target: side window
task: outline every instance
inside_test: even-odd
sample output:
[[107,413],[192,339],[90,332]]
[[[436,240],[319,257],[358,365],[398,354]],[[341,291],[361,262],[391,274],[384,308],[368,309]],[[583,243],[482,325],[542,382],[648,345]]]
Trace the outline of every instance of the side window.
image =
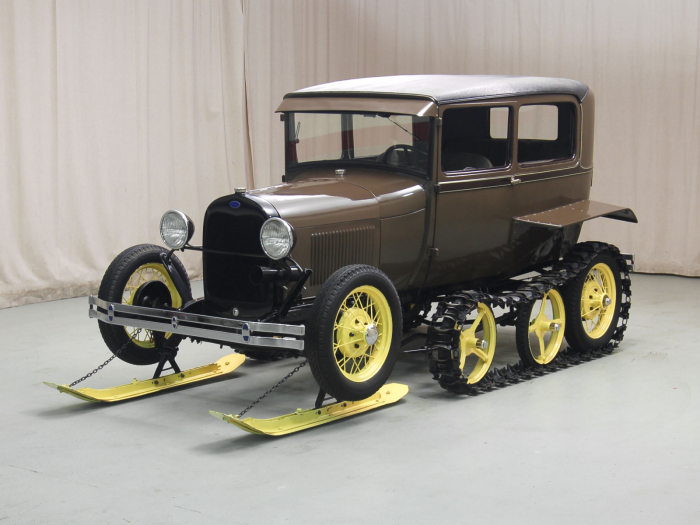
[[510,159],[509,148],[509,131],[510,107],[480,107],[455,108],[446,110],[443,115],[441,155],[442,170],[446,172],[459,171],[467,171],[503,167],[507,165]]
[[552,104],[525,105],[520,107],[518,118],[518,163],[571,159],[574,154],[575,120],[575,107],[569,103]]

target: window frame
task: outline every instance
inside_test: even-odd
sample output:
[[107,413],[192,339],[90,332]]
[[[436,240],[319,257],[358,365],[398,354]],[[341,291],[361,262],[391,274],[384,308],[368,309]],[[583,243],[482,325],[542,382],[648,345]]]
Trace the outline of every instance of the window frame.
[[515,110],[517,102],[515,99],[493,99],[483,101],[446,105],[440,108],[440,118],[443,119],[446,112],[455,109],[480,107],[499,108],[504,108],[509,109],[508,126],[508,138],[507,140],[508,148],[506,165],[489,168],[476,168],[468,170],[443,171],[442,167],[442,133],[444,128],[444,124],[440,126],[440,131],[435,147],[439,177],[439,182],[447,182],[459,180],[497,176],[502,176],[513,170],[514,166],[515,152],[513,145],[514,141]]
[[[342,121],[346,121],[344,116],[365,113],[358,111],[340,111],[336,110],[328,111],[305,110],[301,111],[289,111],[281,112],[281,119],[284,124],[284,138],[285,174],[291,182],[298,174],[310,169],[360,167],[364,169],[375,169],[391,171],[414,177],[421,180],[433,180],[433,167],[435,156],[435,125],[436,117],[424,116],[405,113],[392,113],[392,115],[402,115],[412,117],[427,117],[429,125],[428,150],[427,170],[423,172],[403,166],[396,166],[385,164],[375,165],[369,162],[365,163],[360,161],[353,165],[348,166],[351,161],[342,158],[331,160],[309,161],[290,165],[289,161],[290,155],[289,149],[290,145],[290,136],[293,131],[290,115],[298,113],[332,114],[341,116]],[[380,111],[377,113],[386,113]]]
[[[539,96],[524,97],[519,102],[516,109],[514,145],[515,151],[515,163],[519,173],[527,173],[533,171],[542,171],[542,168],[554,167],[554,171],[562,169],[568,169],[577,166],[580,161],[581,142],[582,138],[581,129],[581,104],[575,97],[567,95],[537,95]],[[568,103],[572,105],[573,111],[573,153],[571,156],[562,158],[520,162],[518,144],[519,146],[519,116],[520,108],[524,106],[539,105],[553,105],[563,103]]]

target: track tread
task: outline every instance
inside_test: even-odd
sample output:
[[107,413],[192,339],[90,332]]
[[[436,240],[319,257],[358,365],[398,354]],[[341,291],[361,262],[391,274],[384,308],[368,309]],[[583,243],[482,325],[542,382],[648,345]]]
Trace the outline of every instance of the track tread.
[[[554,265],[552,269],[524,283],[514,292],[497,295],[474,291],[465,291],[450,295],[440,301],[429,325],[427,352],[430,370],[442,388],[455,393],[473,395],[526,380],[608,355],[621,343],[627,326],[631,301],[631,282],[626,261],[615,246],[599,242],[583,242],[573,247],[565,257]],[[514,366],[508,365],[500,369],[492,369],[478,384],[467,384],[459,368],[457,356],[459,349],[459,330],[454,329],[455,323],[463,319],[481,302],[495,306],[521,308],[543,297],[546,290],[552,287],[561,288],[577,277],[601,253],[608,253],[617,262],[621,288],[619,313],[611,338],[601,347],[575,351],[570,347],[560,352],[550,364],[532,367],[521,360]],[[565,310],[570,309],[565,298]]]

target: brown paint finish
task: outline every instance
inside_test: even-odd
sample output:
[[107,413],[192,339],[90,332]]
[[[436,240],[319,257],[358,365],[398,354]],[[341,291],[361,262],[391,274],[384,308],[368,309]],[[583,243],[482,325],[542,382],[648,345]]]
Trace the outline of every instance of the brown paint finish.
[[275,208],[283,219],[287,220],[295,229],[307,228],[323,224],[328,225],[368,219],[378,219],[380,215],[379,203],[371,192],[357,185],[347,182],[341,178],[320,175],[280,185],[252,191],[249,193],[263,198]]
[[586,96],[581,102],[582,114],[582,124],[581,166],[585,169],[591,169],[593,166],[594,142],[595,114],[595,99],[593,91],[589,90]]
[[425,187],[428,181],[409,176],[396,173],[389,173],[376,170],[352,170],[348,169],[344,177],[346,182],[360,186],[372,192],[380,206],[380,215],[382,219],[413,213],[426,207],[426,196]]
[[[335,245],[330,242],[327,250],[321,249],[320,252],[326,254],[328,260],[333,260],[337,269],[348,264],[354,264],[361,263],[379,267],[381,244],[380,234],[381,230],[380,219],[372,219],[347,222],[330,225],[322,223],[317,225],[295,229],[296,241],[291,256],[302,268],[311,268],[315,272],[322,273],[326,279],[329,273],[323,269],[312,266],[313,253],[317,248],[317,235],[322,234],[334,234],[339,236],[341,242]],[[359,246],[354,250],[341,251],[343,247],[347,247],[347,237],[343,238],[344,234],[350,235],[358,230],[369,230],[371,234],[371,246]],[[303,293],[303,298],[314,297],[322,284],[318,282],[318,278],[314,277],[307,285]],[[362,253],[361,248],[370,248]],[[369,256],[365,259],[367,252]]]
[[631,209],[590,200],[582,200],[566,205],[540,212],[514,218],[516,221],[529,223],[552,228],[559,228],[582,222],[600,217],[606,217],[627,222],[638,223],[637,217]]
[[425,253],[423,233],[426,225],[426,214],[424,209],[409,214],[381,220],[381,252],[379,268],[392,278],[395,286],[400,290],[410,288],[414,281],[419,270],[420,263]]
[[590,191],[590,173],[581,173],[563,177],[549,178],[533,182],[473,190],[440,192],[437,196],[434,247],[438,249],[438,256],[432,260],[426,286],[437,286],[460,282],[466,282],[517,270],[518,265],[525,267],[536,265],[538,261],[525,261],[536,243],[540,242],[539,237],[520,235],[513,238],[511,230],[514,217],[537,211],[542,211],[585,199]]
[[383,219],[413,213],[426,207],[426,187],[430,181],[399,173],[376,170],[364,170],[353,168],[344,170],[343,176],[336,175],[333,169],[318,169],[296,174],[291,182],[258,190],[249,191],[249,194],[261,197],[275,207],[280,215],[297,229],[318,224],[318,218],[322,217],[325,224],[331,224],[378,217]]

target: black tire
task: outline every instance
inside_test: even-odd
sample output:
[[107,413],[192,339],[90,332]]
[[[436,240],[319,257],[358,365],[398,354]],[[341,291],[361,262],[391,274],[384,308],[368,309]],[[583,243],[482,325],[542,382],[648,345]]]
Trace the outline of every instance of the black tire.
[[[622,291],[619,265],[609,250],[605,249],[596,255],[584,269],[573,279],[563,287],[561,291],[565,306],[566,318],[565,338],[572,349],[581,352],[586,352],[603,347],[610,341],[616,329],[622,306]],[[593,267],[601,263],[607,265],[612,272],[616,294],[616,298],[613,315],[608,328],[600,337],[591,338],[582,325],[581,309],[583,288],[587,277]]]
[[[364,399],[372,395],[382,387],[392,372],[399,352],[402,333],[402,317],[399,297],[390,279],[378,269],[368,265],[350,265],[336,271],[322,286],[313,304],[310,319],[306,326],[305,348],[309,363],[313,374],[320,387],[328,394],[340,401],[355,401]],[[350,380],[345,376],[337,362],[333,347],[336,336],[334,327],[342,306],[349,294],[360,286],[372,286],[386,299],[391,315],[392,334],[386,357],[374,374],[362,382]],[[367,350],[371,356],[373,346],[369,345]]]
[[[160,253],[169,253],[166,249],[155,245],[143,244],[126,249],[114,259],[104,274],[98,293],[99,298],[110,302],[121,303],[125,289],[129,280],[136,270],[145,264],[162,264]],[[159,359],[159,355],[155,348],[146,348],[135,343],[129,336],[124,327],[98,321],[100,331],[106,345],[115,354],[123,347],[118,357],[128,363],[136,365],[147,365],[157,363]],[[190,290],[190,284],[184,267],[177,257],[173,254],[171,260],[185,278],[185,284]],[[168,341],[170,346],[177,345],[183,337],[171,335]]]

